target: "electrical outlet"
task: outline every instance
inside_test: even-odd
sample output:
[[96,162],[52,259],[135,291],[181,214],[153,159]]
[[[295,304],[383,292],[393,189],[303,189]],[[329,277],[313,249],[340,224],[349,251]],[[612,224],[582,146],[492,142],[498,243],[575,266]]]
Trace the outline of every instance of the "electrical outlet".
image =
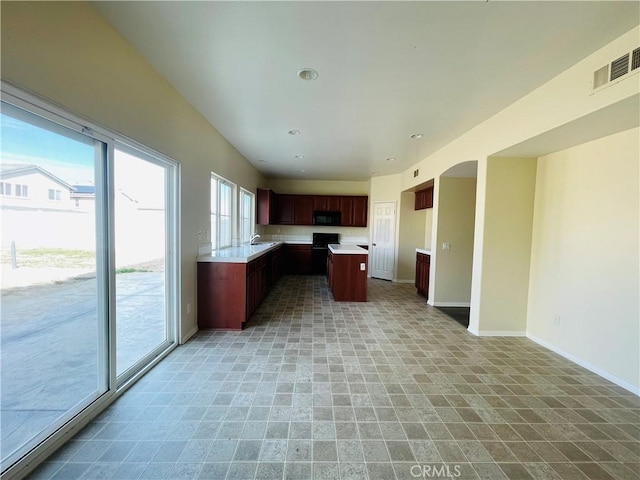
[[187,314],[191,314],[192,307],[192,303],[190,302],[188,302],[187,305]]
[[360,263],[360,269],[361,271],[365,271],[366,267],[365,263]]
[[554,325],[556,326],[560,326],[561,320],[560,316],[558,315],[554,317]]

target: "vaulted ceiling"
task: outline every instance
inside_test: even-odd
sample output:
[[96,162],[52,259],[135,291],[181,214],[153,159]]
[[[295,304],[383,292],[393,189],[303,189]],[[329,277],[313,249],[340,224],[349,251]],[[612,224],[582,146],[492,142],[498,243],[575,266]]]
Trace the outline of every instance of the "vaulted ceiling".
[[[375,176],[401,172],[640,23],[639,2],[521,2],[517,1],[381,2],[204,2],[144,2],[93,2],[94,7],[198,110],[258,169],[268,177],[347,180],[362,180]],[[302,80],[297,73],[309,67],[319,74],[315,80]]]

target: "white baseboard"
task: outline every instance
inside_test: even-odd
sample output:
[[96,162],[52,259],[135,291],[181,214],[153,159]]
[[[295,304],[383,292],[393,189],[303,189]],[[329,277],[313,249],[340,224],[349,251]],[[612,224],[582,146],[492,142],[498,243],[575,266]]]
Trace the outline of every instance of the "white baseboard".
[[473,329],[470,327],[468,327],[468,331],[473,334],[477,336],[492,336],[515,337],[525,337],[527,332],[521,331],[499,331],[477,330]]
[[198,330],[197,326],[194,326],[192,330],[191,330],[185,335],[184,335],[180,341],[180,344],[185,344]]
[[437,301],[439,302],[434,302],[429,304],[437,307],[470,307],[470,302],[441,302]]
[[606,379],[636,395],[640,395],[640,387],[636,386],[597,367],[567,352],[548,342],[529,333],[526,333],[527,338],[540,345],[592,372]]

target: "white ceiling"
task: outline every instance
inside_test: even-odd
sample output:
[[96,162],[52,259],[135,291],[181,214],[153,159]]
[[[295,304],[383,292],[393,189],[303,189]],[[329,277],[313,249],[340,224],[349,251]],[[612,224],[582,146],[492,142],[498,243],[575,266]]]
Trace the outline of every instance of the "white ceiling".
[[[94,6],[131,44],[258,169],[269,177],[346,180],[365,180],[376,174],[399,173],[640,23],[639,2],[484,2],[172,2],[144,2],[94,2]],[[301,81],[296,73],[307,66],[319,71],[315,81]],[[425,135],[420,141],[408,138],[413,132]],[[302,133],[294,137],[286,132],[294,128]]]

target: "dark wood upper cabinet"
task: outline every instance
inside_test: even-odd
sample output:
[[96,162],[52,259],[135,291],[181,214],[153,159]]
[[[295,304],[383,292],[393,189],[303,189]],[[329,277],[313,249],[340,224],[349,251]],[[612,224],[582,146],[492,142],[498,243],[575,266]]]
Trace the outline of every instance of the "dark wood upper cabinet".
[[326,210],[331,211],[340,211],[341,209],[341,198],[343,197],[332,195],[330,196],[326,196]]
[[427,188],[416,192],[415,193],[415,210],[425,209],[429,208],[433,208],[433,200],[434,188],[435,187],[431,186]]
[[352,226],[362,227],[367,227],[368,211],[368,197],[364,196],[359,196],[357,197],[353,197],[353,201]]
[[273,191],[269,189],[264,189],[258,188],[256,198],[256,219],[258,225],[267,225],[273,223],[275,220],[274,216],[276,207],[275,203],[276,199]]
[[277,197],[276,207],[275,222],[273,223],[280,224],[294,224],[294,195],[279,194]]
[[313,210],[316,211],[324,211],[328,210],[327,205],[327,198],[329,198],[325,195],[314,195],[313,198]]
[[276,194],[271,189],[257,189],[256,213],[257,223],[261,225],[275,224],[288,225],[313,225],[313,211],[341,211],[341,226],[367,227],[368,214],[368,196],[310,195]]
[[348,196],[344,196],[340,198],[341,223],[342,226],[353,226],[353,197]]
[[294,195],[294,225],[312,225],[313,223],[314,197],[305,195]]

